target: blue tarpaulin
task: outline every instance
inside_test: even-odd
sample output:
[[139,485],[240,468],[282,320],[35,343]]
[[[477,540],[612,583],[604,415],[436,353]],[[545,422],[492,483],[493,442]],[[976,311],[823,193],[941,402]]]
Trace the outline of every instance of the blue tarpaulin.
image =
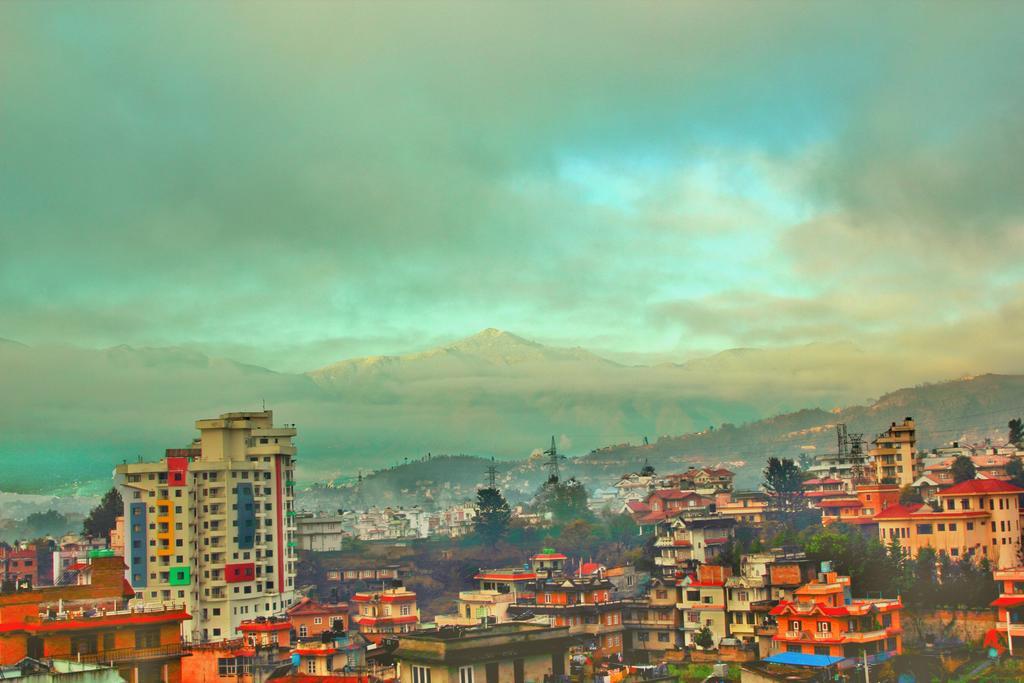
[[826,655],[807,654],[791,652],[781,652],[766,658],[766,662],[799,666],[822,667],[830,666],[842,661],[843,657],[830,656]]

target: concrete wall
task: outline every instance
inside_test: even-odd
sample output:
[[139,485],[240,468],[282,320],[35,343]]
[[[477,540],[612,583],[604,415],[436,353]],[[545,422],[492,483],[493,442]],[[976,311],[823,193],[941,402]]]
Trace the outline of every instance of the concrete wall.
[[923,645],[927,636],[943,638],[958,638],[963,641],[969,643],[981,640],[986,632],[995,626],[995,611],[990,609],[978,610],[912,610],[904,609],[901,620],[904,631],[904,642],[909,645]]

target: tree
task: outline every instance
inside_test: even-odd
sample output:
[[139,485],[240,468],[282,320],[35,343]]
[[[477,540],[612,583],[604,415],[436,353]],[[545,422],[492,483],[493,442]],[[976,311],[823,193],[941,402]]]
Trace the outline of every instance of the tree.
[[560,524],[577,519],[591,520],[593,516],[588,507],[588,498],[584,484],[573,477],[563,482],[552,476],[543,484],[534,498],[533,507],[539,513],[550,513],[553,521]]
[[764,487],[771,497],[772,507],[786,518],[787,522],[791,521],[793,514],[799,509],[802,499],[803,489],[802,472],[792,459],[768,458],[764,471]]
[[35,512],[28,515],[22,525],[26,535],[31,537],[54,536],[59,536],[69,531],[70,523],[66,516],[54,510],[48,510],[44,512]]
[[908,484],[901,489],[899,497],[899,504],[903,505],[914,504],[922,504],[924,501],[919,490]]
[[493,544],[506,534],[511,520],[511,512],[509,504],[498,488],[491,487],[478,489],[476,506],[475,529],[480,536],[489,543]]
[[116,488],[111,488],[103,497],[98,505],[92,509],[83,522],[83,533],[87,536],[93,538],[109,537],[110,531],[116,526],[116,518],[123,515],[123,500]]
[[1011,457],[1005,468],[1006,472],[1010,477],[1010,483],[1016,486],[1024,488],[1024,462],[1021,458],[1015,457]]
[[971,458],[965,455],[961,455],[956,457],[952,464],[951,469],[955,483],[958,483],[972,480],[976,478],[976,468]]
[[1019,448],[1024,448],[1024,420],[1019,417],[1009,421],[1008,426],[1009,430],[1008,441]]
[[696,646],[704,650],[712,649],[715,645],[714,638],[709,626],[705,625],[694,635],[693,642]]

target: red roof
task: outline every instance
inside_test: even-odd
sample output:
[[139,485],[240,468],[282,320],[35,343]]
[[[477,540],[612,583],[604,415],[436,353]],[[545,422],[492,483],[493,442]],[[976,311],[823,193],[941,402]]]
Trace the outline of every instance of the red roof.
[[650,507],[646,503],[639,501],[628,501],[625,506],[631,511],[636,513],[641,512],[650,512]]
[[887,508],[874,516],[874,519],[897,519],[907,517],[924,507],[923,504],[912,504],[910,505],[895,505]]
[[833,478],[814,478],[802,482],[806,485],[812,485],[835,484],[840,484],[843,482],[841,480]]
[[937,492],[937,495],[957,495],[980,494],[1010,493],[1024,494],[1024,489],[1002,480],[994,479],[975,479],[962,482],[941,490]]
[[533,572],[523,572],[522,571],[483,571],[474,576],[474,579],[479,580],[514,581],[526,581],[535,580],[538,576]]
[[700,496],[695,491],[689,490],[685,491],[677,489],[659,489],[652,492],[648,498],[657,497],[667,500],[678,500],[688,498],[694,496]]
[[537,553],[529,559],[534,560],[564,560],[569,559],[564,554],[558,553]]
[[348,612],[348,605],[343,603],[337,604],[323,604],[309,598],[303,598],[300,602],[287,609],[287,614],[291,616],[307,614],[313,615],[320,614],[336,614]]
[[990,603],[990,606],[997,607],[1014,607],[1024,605],[1024,596],[1002,596]]
[[593,562],[588,562],[582,564],[580,568],[580,574],[584,575],[588,575],[597,573],[599,569],[600,569],[604,566],[600,564]]

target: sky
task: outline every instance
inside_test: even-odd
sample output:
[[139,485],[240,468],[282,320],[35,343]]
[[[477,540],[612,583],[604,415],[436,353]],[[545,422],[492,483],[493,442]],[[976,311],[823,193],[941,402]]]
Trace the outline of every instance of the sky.
[[851,342],[895,363],[930,363],[944,371],[1024,371],[1018,344],[1024,329],[1024,10],[1020,3],[332,3],[4,3],[0,12],[0,336],[33,345],[179,346],[288,371],[309,370],[345,357],[418,350],[492,326],[552,345],[579,345],[624,362],[679,360],[734,347],[782,348],[818,342]]

